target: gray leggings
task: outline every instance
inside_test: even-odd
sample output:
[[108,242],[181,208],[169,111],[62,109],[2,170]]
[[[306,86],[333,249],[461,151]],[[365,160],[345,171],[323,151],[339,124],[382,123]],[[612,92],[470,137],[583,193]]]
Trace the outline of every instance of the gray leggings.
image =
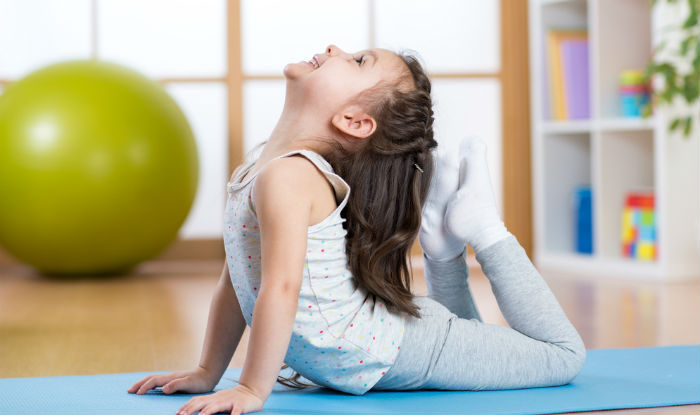
[[372,390],[405,390],[428,389],[465,390],[489,390],[555,386],[569,383],[580,371],[584,363],[586,351],[581,338],[566,316],[546,283],[535,268],[514,236],[510,236],[477,253],[476,257],[489,281],[500,308],[510,327],[483,323],[472,297],[467,280],[466,250],[460,257],[444,262],[431,261],[424,255],[428,297],[418,296],[414,301],[420,308],[421,318],[409,317],[400,351],[393,365]]

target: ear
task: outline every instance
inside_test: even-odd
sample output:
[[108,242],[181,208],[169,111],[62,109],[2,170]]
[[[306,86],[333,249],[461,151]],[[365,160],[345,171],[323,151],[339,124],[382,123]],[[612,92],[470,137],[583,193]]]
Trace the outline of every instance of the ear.
[[366,138],[376,131],[376,121],[368,114],[356,106],[351,106],[335,114],[332,118],[331,122],[340,131],[352,137],[359,138]]

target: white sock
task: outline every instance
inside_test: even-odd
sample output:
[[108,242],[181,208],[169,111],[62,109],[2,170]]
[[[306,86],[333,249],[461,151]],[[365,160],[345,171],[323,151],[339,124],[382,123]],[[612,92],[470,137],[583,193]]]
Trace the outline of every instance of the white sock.
[[465,241],[477,252],[481,251],[510,235],[500,217],[492,190],[486,155],[486,144],[478,138],[469,138],[460,143],[460,154],[461,158],[459,180],[459,188],[450,199],[447,204],[445,219],[445,226],[447,230],[458,238]]
[[449,233],[444,225],[445,214],[448,200],[457,190],[459,186],[459,154],[453,143],[439,144],[433,154],[434,167],[430,190],[422,211],[421,225],[419,233],[419,242],[424,254],[429,259],[436,261],[445,261],[456,258],[466,249],[466,241]]

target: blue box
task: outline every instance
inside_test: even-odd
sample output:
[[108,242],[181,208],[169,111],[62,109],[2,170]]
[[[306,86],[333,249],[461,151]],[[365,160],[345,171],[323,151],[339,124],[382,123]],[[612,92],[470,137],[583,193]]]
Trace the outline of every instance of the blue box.
[[592,203],[592,192],[591,187],[586,185],[576,187],[574,194],[574,207],[575,229],[575,243],[576,251],[580,253],[589,254],[593,254],[593,226]]

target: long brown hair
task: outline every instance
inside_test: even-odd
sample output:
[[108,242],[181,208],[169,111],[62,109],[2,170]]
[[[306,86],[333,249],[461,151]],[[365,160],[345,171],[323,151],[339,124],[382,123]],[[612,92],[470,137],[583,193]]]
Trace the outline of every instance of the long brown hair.
[[[346,220],[346,253],[349,267],[357,285],[366,289],[370,296],[383,301],[389,311],[397,313],[404,312],[420,318],[410,287],[412,270],[408,254],[419,232],[422,209],[428,193],[433,173],[433,157],[431,149],[438,145],[433,136],[433,115],[430,80],[416,57],[400,51],[397,55],[404,61],[408,71],[396,81],[382,84],[364,91],[352,100],[360,103],[377,122],[377,128],[360,149],[346,149],[336,141],[331,142],[331,150],[322,155],[331,165],[334,171],[348,183],[351,189],[348,202],[341,214]],[[314,386],[298,382],[300,373],[288,378],[278,377],[278,383],[295,388]],[[397,87],[407,81],[413,85],[410,89]]]

